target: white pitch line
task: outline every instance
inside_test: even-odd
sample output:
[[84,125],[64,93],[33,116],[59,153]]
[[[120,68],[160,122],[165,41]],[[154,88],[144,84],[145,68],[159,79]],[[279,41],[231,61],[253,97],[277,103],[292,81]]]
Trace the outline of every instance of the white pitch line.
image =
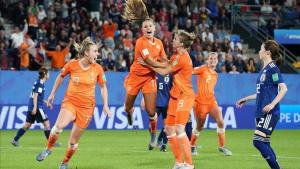
[[[32,150],[42,150],[45,148],[43,147],[4,147],[0,146],[0,151],[3,152],[2,150],[12,150],[12,149],[16,150],[20,149],[25,150],[23,149]],[[117,149],[119,150],[110,149],[106,149],[112,152],[124,152],[141,153],[146,153],[153,152],[162,153],[158,151],[140,150],[123,150]],[[238,156],[255,157],[261,157],[261,155],[251,154],[235,154],[234,152],[233,156]],[[286,156],[277,156],[277,158],[284,159],[295,159],[300,160],[300,157]],[[54,152],[57,149],[61,150],[65,150],[65,147],[61,146],[63,147],[57,147],[53,148],[55,149]],[[83,151],[89,151],[93,152],[95,150],[93,149],[86,149]],[[168,152],[164,152],[163,154],[169,154],[170,152],[169,150]],[[212,156],[214,155],[212,154],[211,154]],[[80,150],[79,148],[78,150]],[[103,148],[102,149],[103,151]]]

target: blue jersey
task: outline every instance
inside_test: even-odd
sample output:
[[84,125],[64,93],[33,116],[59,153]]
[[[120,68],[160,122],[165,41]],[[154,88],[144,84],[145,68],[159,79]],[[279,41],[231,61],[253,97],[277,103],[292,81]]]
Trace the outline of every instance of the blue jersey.
[[156,106],[159,107],[167,107],[168,105],[169,100],[170,96],[170,92],[172,85],[172,79],[171,75],[162,76],[162,75],[157,74],[157,93]]
[[[263,109],[266,105],[270,104],[278,94],[278,84],[284,82],[279,69],[275,63],[271,61],[259,74],[259,76],[257,80],[257,87],[256,108],[256,118],[264,117],[263,116],[264,114]],[[280,110],[280,106],[279,103],[269,112],[275,115],[279,115]]]
[[33,101],[33,97],[34,93],[38,93],[37,102],[37,109],[42,108],[43,108],[44,93],[45,91],[44,82],[42,80],[38,79],[37,82],[36,80],[32,88],[32,90],[30,96],[28,107],[29,112],[30,111],[32,110],[34,106]]

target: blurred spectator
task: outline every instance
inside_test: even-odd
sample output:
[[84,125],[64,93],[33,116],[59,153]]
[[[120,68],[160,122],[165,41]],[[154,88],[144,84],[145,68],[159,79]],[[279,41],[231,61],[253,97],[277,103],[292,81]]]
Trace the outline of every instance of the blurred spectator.
[[227,54],[225,60],[225,67],[227,72],[230,72],[232,70],[233,62],[233,58],[231,54]]
[[236,68],[237,71],[241,73],[247,72],[247,66],[244,60],[243,59],[241,54],[237,54],[237,56],[234,62],[234,64]]
[[37,17],[40,24],[42,22],[43,20],[43,19],[47,17],[46,13],[44,9],[43,5],[39,5],[38,9],[38,13]]
[[123,54],[119,55],[119,56],[117,60],[116,67],[117,71],[123,72],[128,71],[127,68],[127,64],[125,59],[124,58]]
[[109,59],[108,58],[109,52],[112,56],[112,59],[116,60],[114,59],[116,59],[113,53],[113,50],[110,48],[109,48],[107,44],[104,44],[104,45],[101,50],[101,55],[103,60]]
[[46,51],[46,55],[47,57],[51,58],[51,66],[52,70],[60,70],[65,64],[65,60],[69,53],[69,45],[62,50],[60,45],[57,45],[55,51]]
[[112,58],[112,53],[108,53],[107,55],[107,59],[104,60],[104,64],[106,68],[106,70],[111,71],[116,71],[116,63]]
[[229,71],[229,74],[239,74],[241,72],[238,72],[236,66],[234,65],[233,64],[231,69],[233,70]]
[[105,22],[104,23],[102,27],[103,31],[104,38],[104,42],[109,48],[114,49],[115,45],[114,38],[115,31],[116,31],[118,26],[116,26],[118,25],[111,20],[113,19],[109,19],[107,23],[107,21]]
[[250,73],[257,73],[258,71],[257,64],[256,64],[254,59],[253,58],[249,58],[248,60],[247,67],[247,72]]
[[263,0],[263,5],[261,7],[261,12],[267,14],[271,14],[273,10],[271,5],[270,4],[270,0]]

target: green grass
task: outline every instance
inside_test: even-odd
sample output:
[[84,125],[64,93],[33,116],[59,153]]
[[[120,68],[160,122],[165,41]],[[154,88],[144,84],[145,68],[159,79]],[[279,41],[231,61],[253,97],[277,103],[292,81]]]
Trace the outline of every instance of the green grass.
[[[156,149],[153,151],[147,151],[147,145],[149,137],[147,131],[115,131],[88,130],[84,134],[80,141],[79,148],[69,164],[70,169],[169,169],[174,165],[174,160],[171,152],[163,153]],[[196,168],[209,169],[264,169],[268,168],[267,164],[252,145],[252,130],[227,130],[227,146],[234,154],[230,157],[226,157],[217,151],[217,138],[215,130],[207,130],[202,132],[197,144],[203,147],[198,151],[199,155],[193,158]],[[46,143],[42,130],[30,130],[20,140],[21,147],[15,148],[9,143],[17,131],[2,131],[0,133],[0,169],[54,169],[58,167],[64,155],[69,135],[69,131],[64,131],[60,138],[60,142],[62,142],[62,147],[55,148],[51,156],[42,162],[36,162],[35,157],[44,147]],[[281,166],[285,169],[295,169],[300,168],[300,151],[299,146],[300,134],[300,130],[276,130],[272,136],[272,145],[276,152]]]

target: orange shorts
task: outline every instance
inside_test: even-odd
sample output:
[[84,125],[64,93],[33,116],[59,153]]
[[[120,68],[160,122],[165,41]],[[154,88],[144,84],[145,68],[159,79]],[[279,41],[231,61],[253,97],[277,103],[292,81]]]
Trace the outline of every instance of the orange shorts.
[[198,118],[202,119],[206,119],[208,113],[211,112],[212,109],[217,108],[218,108],[218,105],[216,101],[214,101],[209,104],[202,104],[196,101],[195,100],[194,113],[195,117]]
[[173,126],[179,124],[184,125],[188,122],[190,115],[190,111],[191,111],[194,104],[194,99],[196,99],[192,96],[184,98],[178,98],[170,97],[168,108],[166,121],[166,125]]
[[124,82],[124,86],[126,90],[126,93],[132,95],[137,95],[140,90],[142,90],[142,93],[156,93],[157,91],[156,79],[155,75],[148,75],[142,76],[136,75],[132,73],[127,76]]
[[73,103],[69,101],[64,100],[61,105],[61,109],[67,109],[67,110],[72,112],[75,116],[75,120],[74,121],[76,125],[83,129],[87,128],[92,118],[94,111],[94,107],[90,108],[79,107],[77,106]]

